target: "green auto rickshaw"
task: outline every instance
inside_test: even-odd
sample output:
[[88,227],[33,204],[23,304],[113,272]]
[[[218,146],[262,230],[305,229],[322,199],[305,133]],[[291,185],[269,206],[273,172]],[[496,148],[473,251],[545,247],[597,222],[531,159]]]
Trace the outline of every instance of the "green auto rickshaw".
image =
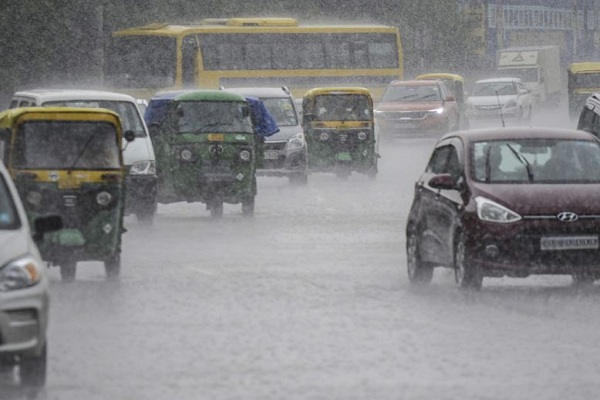
[[250,216],[254,214],[255,197],[257,193],[256,171],[258,163],[262,161],[261,150],[264,137],[276,133],[278,128],[259,99],[248,99],[239,95],[219,90],[192,90],[160,93],[151,99],[145,116],[154,144],[157,163],[158,185],[158,202],[167,203],[184,201],[205,203],[212,217],[220,217],[223,213],[223,204],[241,204],[243,215]]
[[352,172],[363,173],[372,178],[376,176],[378,169],[378,144],[374,129],[373,101],[368,89],[357,87],[339,87],[337,88],[316,88],[308,91],[303,97],[303,128],[308,148],[308,163],[310,172],[332,172],[342,179],[348,178]]
[[[116,278],[120,272],[121,236],[123,232],[124,180],[124,169],[121,145],[122,130],[118,115],[110,110],[97,108],[33,107],[13,109],[0,113],[0,146],[6,165],[14,180],[31,222],[46,215],[59,215],[62,219],[64,228],[45,234],[38,244],[42,258],[52,265],[59,265],[63,281],[74,281],[78,261],[103,261],[107,278]],[[133,140],[135,135],[132,131],[125,134],[127,142]]]

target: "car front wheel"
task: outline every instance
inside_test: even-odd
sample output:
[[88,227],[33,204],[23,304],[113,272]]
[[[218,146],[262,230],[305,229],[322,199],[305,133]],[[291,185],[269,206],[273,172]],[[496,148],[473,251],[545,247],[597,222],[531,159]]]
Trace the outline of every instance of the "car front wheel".
[[455,243],[454,256],[454,266],[455,280],[458,286],[462,289],[474,289],[479,290],[482,285],[483,277],[479,270],[475,267],[472,264],[469,260],[468,251],[465,242],[464,234],[460,233]]
[[40,355],[36,357],[26,357],[22,359],[19,365],[19,377],[21,385],[28,388],[41,388],[45,386],[46,379],[47,359],[47,344],[45,344]]
[[433,268],[432,266],[421,261],[419,253],[419,246],[416,234],[412,233],[408,236],[407,243],[407,267],[408,277],[411,284],[420,285],[428,284],[431,282],[433,275]]

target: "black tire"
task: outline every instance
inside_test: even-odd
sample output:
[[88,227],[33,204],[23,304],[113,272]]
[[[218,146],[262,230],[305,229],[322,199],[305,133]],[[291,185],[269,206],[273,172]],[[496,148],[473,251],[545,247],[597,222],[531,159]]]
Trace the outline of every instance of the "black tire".
[[300,186],[306,186],[308,183],[308,176],[309,175],[306,173],[301,174],[289,175],[289,182],[291,185]]
[[433,267],[429,264],[422,262],[420,258],[418,240],[417,236],[412,232],[408,237],[406,242],[407,262],[407,270],[409,282],[414,285],[425,285],[431,282],[433,275]]
[[112,280],[117,279],[120,275],[121,265],[120,254],[117,254],[109,258],[104,261],[105,271],[107,279]]
[[25,357],[21,359],[19,366],[19,379],[22,387],[37,389],[44,387],[46,382],[47,360],[47,343],[45,343],[40,356],[34,357]]
[[64,261],[60,266],[60,270],[61,278],[63,282],[73,282],[75,279],[76,275],[77,263],[74,261]]
[[245,216],[253,216],[254,214],[255,198],[255,196],[251,196],[242,200],[242,215]]
[[224,206],[222,201],[215,200],[211,202],[211,203],[210,209],[211,217],[216,218],[221,218],[223,215],[223,210]]
[[591,274],[584,272],[575,272],[571,274],[573,287],[574,286],[582,287],[586,286],[590,286],[593,285],[595,281],[595,277]]
[[458,286],[462,289],[469,289],[480,290],[482,286],[483,277],[480,271],[470,262],[468,252],[465,243],[464,234],[460,233],[455,241],[454,252],[454,268],[455,280]]

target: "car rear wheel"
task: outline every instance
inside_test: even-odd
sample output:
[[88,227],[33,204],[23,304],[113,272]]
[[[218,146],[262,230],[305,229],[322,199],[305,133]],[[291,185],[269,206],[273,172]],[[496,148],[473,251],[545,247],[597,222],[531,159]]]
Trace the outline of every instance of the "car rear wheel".
[[60,266],[60,270],[61,278],[63,282],[72,282],[75,280],[76,274],[77,263],[74,261],[64,261]]
[[290,175],[289,178],[289,184],[299,186],[303,186],[307,185],[308,181],[308,174],[306,173],[302,173],[300,174]]
[[431,282],[433,275],[433,267],[430,265],[421,261],[419,253],[419,247],[417,235],[413,233],[408,236],[406,248],[407,254],[407,272],[410,283],[416,285],[423,285],[428,284]]
[[468,253],[465,242],[464,234],[460,233],[456,241],[454,251],[454,266],[455,280],[458,286],[462,289],[472,289],[479,290],[482,285],[483,277],[480,271],[470,262]]
[[45,344],[40,355],[36,357],[26,357],[22,359],[19,365],[19,377],[21,385],[28,388],[41,388],[45,386],[47,365],[47,344]]

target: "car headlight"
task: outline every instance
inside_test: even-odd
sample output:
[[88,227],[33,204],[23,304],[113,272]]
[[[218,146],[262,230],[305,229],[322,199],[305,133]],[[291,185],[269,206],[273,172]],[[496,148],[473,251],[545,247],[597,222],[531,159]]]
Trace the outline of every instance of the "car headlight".
[[477,215],[482,221],[501,223],[512,223],[521,220],[521,216],[513,211],[493,201],[483,197],[476,197],[475,199],[477,207]]
[[439,115],[443,114],[444,110],[444,109],[445,108],[441,107],[430,111],[430,113],[435,115]]
[[239,157],[242,161],[247,162],[249,162],[251,159],[251,155],[252,155],[250,151],[246,149],[244,149],[239,152]]
[[357,134],[357,138],[361,141],[363,141],[367,139],[368,135],[366,132],[362,131]]
[[130,170],[130,175],[152,175],[156,173],[155,165],[155,161],[147,160],[140,160],[142,161],[137,161],[132,164]]
[[329,140],[329,133],[326,132],[322,132],[319,137],[321,141],[325,141]]
[[293,150],[297,149],[302,148],[305,146],[305,142],[304,135],[301,131],[288,140],[287,147],[288,150]]
[[102,206],[106,206],[110,203],[112,199],[112,195],[108,192],[104,191],[97,193],[96,199],[97,203]]
[[16,260],[12,261],[4,267],[0,269],[0,291],[5,292],[29,287],[34,285],[40,281],[42,276],[42,269],[36,260],[29,256]]
[[517,107],[517,103],[516,100],[512,99],[506,103],[504,107],[507,108],[513,108]]

